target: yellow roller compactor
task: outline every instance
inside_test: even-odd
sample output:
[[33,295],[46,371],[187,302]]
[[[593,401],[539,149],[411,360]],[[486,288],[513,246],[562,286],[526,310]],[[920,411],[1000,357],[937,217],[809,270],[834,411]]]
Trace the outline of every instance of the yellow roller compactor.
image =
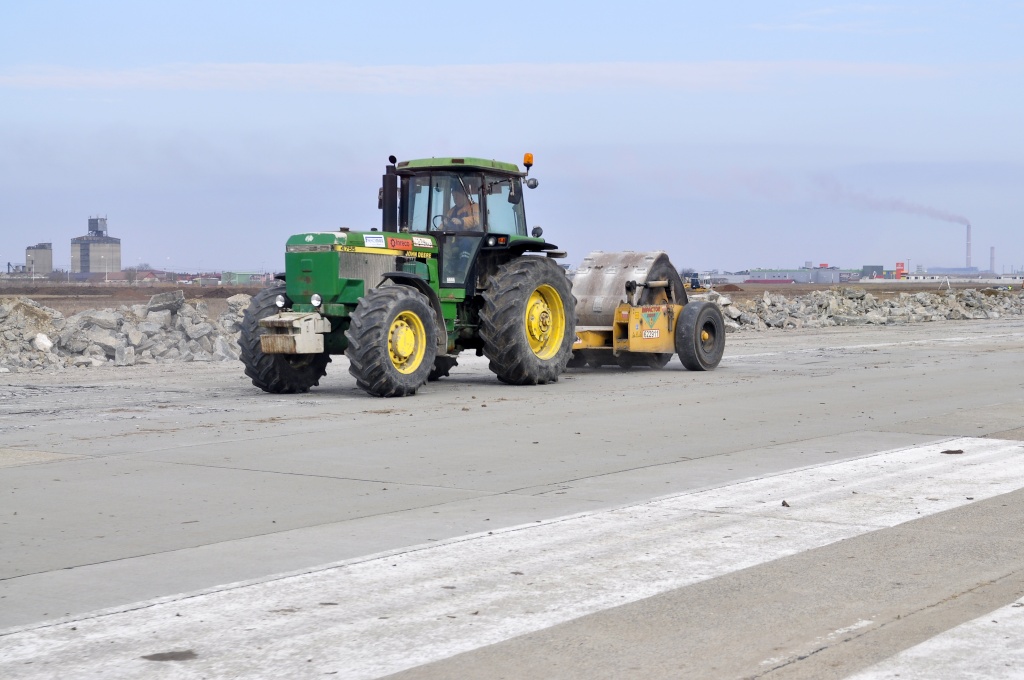
[[662,368],[671,360],[673,353],[678,354],[683,365],[690,370],[712,370],[721,362],[725,344],[724,320],[718,306],[710,302],[688,300],[681,277],[664,252],[623,252],[609,253],[594,251],[586,257],[574,273],[572,291],[576,301],[576,336],[569,367],[616,365],[627,369],[637,367]]

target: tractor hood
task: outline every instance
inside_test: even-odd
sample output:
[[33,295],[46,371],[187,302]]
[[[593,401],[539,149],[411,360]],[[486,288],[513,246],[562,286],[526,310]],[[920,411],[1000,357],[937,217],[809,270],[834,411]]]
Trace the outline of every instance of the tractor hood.
[[331,232],[309,232],[296,234],[289,238],[286,245],[286,253],[359,252],[382,255],[402,255],[411,254],[415,257],[417,253],[424,255],[437,253],[437,240],[433,236],[423,235],[412,235],[404,233],[333,231]]
[[287,241],[285,259],[285,278],[288,296],[295,311],[310,311],[318,308],[311,302],[316,294],[324,303],[322,312],[342,316],[350,311],[345,305],[354,307],[367,290],[379,284],[385,273],[411,270],[427,274],[426,262],[435,260],[438,249],[437,241],[433,236],[373,231],[368,232],[333,231],[329,232],[306,232],[293,235]]

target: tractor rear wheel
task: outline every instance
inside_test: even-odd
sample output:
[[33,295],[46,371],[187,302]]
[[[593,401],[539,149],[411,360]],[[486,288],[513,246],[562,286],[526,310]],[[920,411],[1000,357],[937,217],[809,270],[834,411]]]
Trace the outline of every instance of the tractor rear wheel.
[[346,354],[350,363],[349,371],[361,389],[374,396],[391,397],[412,395],[425,383],[434,365],[437,349],[437,334],[434,312],[427,298],[417,290],[407,286],[393,285],[370,290],[360,301],[351,316],[349,328],[345,333],[348,343]]
[[689,370],[705,371],[714,369],[722,359],[725,343],[725,328],[722,313],[716,304],[708,302],[690,302],[684,307],[676,326],[674,341],[676,350],[683,365]]
[[276,298],[286,293],[284,285],[263,289],[252,298],[249,306],[244,313],[239,340],[240,358],[245,367],[245,374],[252,379],[254,385],[269,393],[306,393],[326,374],[326,366],[332,360],[328,354],[267,354],[262,351],[260,336],[266,333],[266,329],[259,326],[259,320],[277,313]]
[[572,356],[572,346],[575,340],[575,302],[569,281],[563,269],[551,258],[523,255],[500,266],[482,295],[484,304],[480,314],[480,335],[483,341],[483,353],[488,357],[490,370],[503,382],[516,385],[536,385],[557,381]]

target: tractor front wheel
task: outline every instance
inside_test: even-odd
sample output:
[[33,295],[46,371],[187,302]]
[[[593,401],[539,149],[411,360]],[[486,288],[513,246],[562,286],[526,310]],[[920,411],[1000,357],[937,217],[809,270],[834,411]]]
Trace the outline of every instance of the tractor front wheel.
[[725,328],[722,313],[716,304],[708,302],[690,302],[684,308],[677,323],[674,340],[675,348],[684,367],[690,370],[706,371],[714,369],[722,359],[725,343]]
[[268,332],[259,325],[259,320],[278,313],[275,301],[278,296],[285,294],[285,285],[263,289],[252,298],[249,306],[244,313],[239,340],[240,358],[245,367],[245,373],[252,381],[254,385],[269,393],[306,393],[326,374],[326,366],[332,360],[328,354],[267,354],[262,351],[260,336]]
[[371,289],[360,301],[351,316],[349,328],[345,333],[348,343],[346,354],[350,363],[350,372],[359,387],[371,395],[381,397],[398,397],[412,395],[426,382],[434,364],[437,351],[437,334],[434,313],[428,300],[422,293],[410,287],[399,285]]
[[536,385],[557,381],[572,356],[572,348],[575,338],[575,302],[569,281],[563,269],[551,258],[523,255],[500,266],[482,295],[484,304],[480,314],[480,334],[484,344],[483,353],[488,357],[490,370],[503,382],[516,385]]

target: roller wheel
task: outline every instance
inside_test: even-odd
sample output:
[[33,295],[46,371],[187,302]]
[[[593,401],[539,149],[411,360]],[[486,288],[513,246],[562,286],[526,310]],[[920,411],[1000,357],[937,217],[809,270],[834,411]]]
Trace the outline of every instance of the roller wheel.
[[[640,306],[662,304],[671,304],[673,300],[670,291],[675,295],[676,304],[686,305],[688,301],[682,279],[677,270],[667,260],[654,265],[648,275],[648,280],[668,280],[671,288],[644,288],[639,301]],[[655,369],[664,368],[672,359],[672,353],[656,353],[654,354],[645,354],[642,358],[634,357],[632,366],[645,366]]]
[[555,261],[544,257],[522,256],[500,266],[482,295],[484,304],[480,314],[480,335],[483,341],[483,351],[490,361],[489,367],[503,383],[519,385],[545,384],[556,381],[573,354],[571,349],[575,339],[575,299],[564,271]]
[[345,333],[348,343],[346,354],[350,362],[350,372],[359,387],[371,395],[381,397],[396,397],[412,395],[426,382],[435,362],[437,348],[435,315],[425,295],[410,287],[395,285],[373,289],[361,298],[350,319],[350,326]]
[[679,355],[682,363],[687,369],[704,371],[714,369],[722,359],[725,343],[725,330],[723,316],[717,305],[709,302],[690,302],[684,308],[676,326],[674,341],[676,351]]
[[433,367],[428,375],[428,381],[433,382],[439,380],[440,378],[449,376],[449,371],[458,364],[457,359],[453,357],[443,356],[437,356],[434,361]]
[[245,373],[256,387],[271,393],[306,393],[326,374],[326,366],[332,360],[328,354],[264,354],[259,337],[268,331],[259,326],[259,320],[277,313],[278,309],[275,303],[276,296],[285,294],[285,285],[263,289],[252,298],[249,306],[244,313],[239,336],[240,358],[245,367]]

